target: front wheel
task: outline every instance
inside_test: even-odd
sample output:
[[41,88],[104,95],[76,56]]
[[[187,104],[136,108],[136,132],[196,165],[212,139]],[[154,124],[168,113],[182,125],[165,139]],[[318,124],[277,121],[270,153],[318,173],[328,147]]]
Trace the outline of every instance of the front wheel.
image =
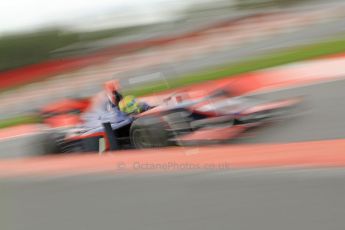
[[140,118],[134,121],[131,126],[130,131],[130,137],[131,143],[135,148],[139,149],[146,148],[163,147],[168,146],[172,144],[170,140],[171,136],[167,129],[167,125],[163,121],[158,118],[154,117],[147,118]]

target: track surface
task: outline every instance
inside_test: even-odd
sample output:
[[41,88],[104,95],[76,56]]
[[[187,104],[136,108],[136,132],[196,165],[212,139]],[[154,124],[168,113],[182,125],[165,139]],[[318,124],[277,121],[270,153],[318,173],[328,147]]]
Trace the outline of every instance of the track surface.
[[288,230],[294,229],[331,230],[342,229],[345,225],[344,213],[345,201],[343,197],[345,190],[345,169],[337,170],[254,170],[206,172],[163,175],[107,175],[90,176],[49,180],[23,181],[17,180],[10,183],[0,182],[2,198],[1,229],[29,230],[50,229],[48,230],[75,229],[198,229],[246,229],[269,230],[273,229]]
[[345,96],[345,79],[331,82],[290,89],[274,92],[259,96],[266,99],[276,99],[287,98],[293,96],[304,96],[304,102],[302,106],[296,110],[296,114],[291,118],[260,129],[254,132],[252,138],[246,137],[234,143],[246,143],[291,142],[332,139],[343,138],[345,137],[345,124],[344,120],[345,112],[344,108],[345,104],[344,100]]
[[[0,198],[1,206],[0,217],[1,229],[29,230],[48,229],[187,229],[261,229],[265,230],[276,229],[344,229],[345,200],[342,196],[345,192],[345,169],[320,169],[316,170],[288,169],[255,170],[204,171],[200,172],[182,172],[170,174],[127,174],[109,175],[105,174],[59,178],[3,179],[0,183]],[[305,112],[289,120],[256,131],[255,136],[235,142],[284,142],[344,138],[345,134],[344,112],[345,80],[273,93],[261,97],[278,98],[297,95],[306,95]]]

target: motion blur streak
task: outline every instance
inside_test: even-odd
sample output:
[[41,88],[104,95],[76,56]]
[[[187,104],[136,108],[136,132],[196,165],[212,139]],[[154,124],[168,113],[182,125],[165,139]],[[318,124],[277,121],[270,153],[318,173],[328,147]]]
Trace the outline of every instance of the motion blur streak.
[[[344,120],[345,72],[345,0],[98,0],[57,1],[31,0],[2,0],[0,11],[0,230],[33,230],[138,229],[142,230],[171,229],[199,230],[203,229],[308,230],[339,230],[345,227],[345,124]],[[114,87],[105,87],[109,81]]]

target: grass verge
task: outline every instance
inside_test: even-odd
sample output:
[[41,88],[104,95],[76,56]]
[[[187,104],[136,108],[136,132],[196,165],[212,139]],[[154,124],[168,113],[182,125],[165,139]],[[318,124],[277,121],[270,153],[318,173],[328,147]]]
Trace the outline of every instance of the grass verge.
[[0,129],[18,125],[26,124],[30,124],[39,123],[41,120],[39,116],[37,115],[25,115],[17,117],[16,117],[3,120],[0,120]]

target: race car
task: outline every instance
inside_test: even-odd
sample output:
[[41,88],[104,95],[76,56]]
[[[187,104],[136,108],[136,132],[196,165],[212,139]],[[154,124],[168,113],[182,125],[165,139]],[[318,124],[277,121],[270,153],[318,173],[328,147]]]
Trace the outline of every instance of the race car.
[[163,147],[177,145],[190,145],[217,142],[226,142],[237,137],[248,129],[259,126],[272,121],[285,115],[289,110],[293,108],[301,102],[301,98],[292,98],[284,100],[274,101],[264,101],[252,96],[233,96],[229,90],[225,89],[217,89],[205,96],[194,96],[192,92],[177,92],[165,98],[162,103],[145,112],[132,116],[123,123],[115,124],[106,123],[94,132],[86,130],[82,127],[64,130],[55,137],[57,144],[57,152],[102,152],[110,150],[129,149],[133,148],[138,149],[146,148]]

